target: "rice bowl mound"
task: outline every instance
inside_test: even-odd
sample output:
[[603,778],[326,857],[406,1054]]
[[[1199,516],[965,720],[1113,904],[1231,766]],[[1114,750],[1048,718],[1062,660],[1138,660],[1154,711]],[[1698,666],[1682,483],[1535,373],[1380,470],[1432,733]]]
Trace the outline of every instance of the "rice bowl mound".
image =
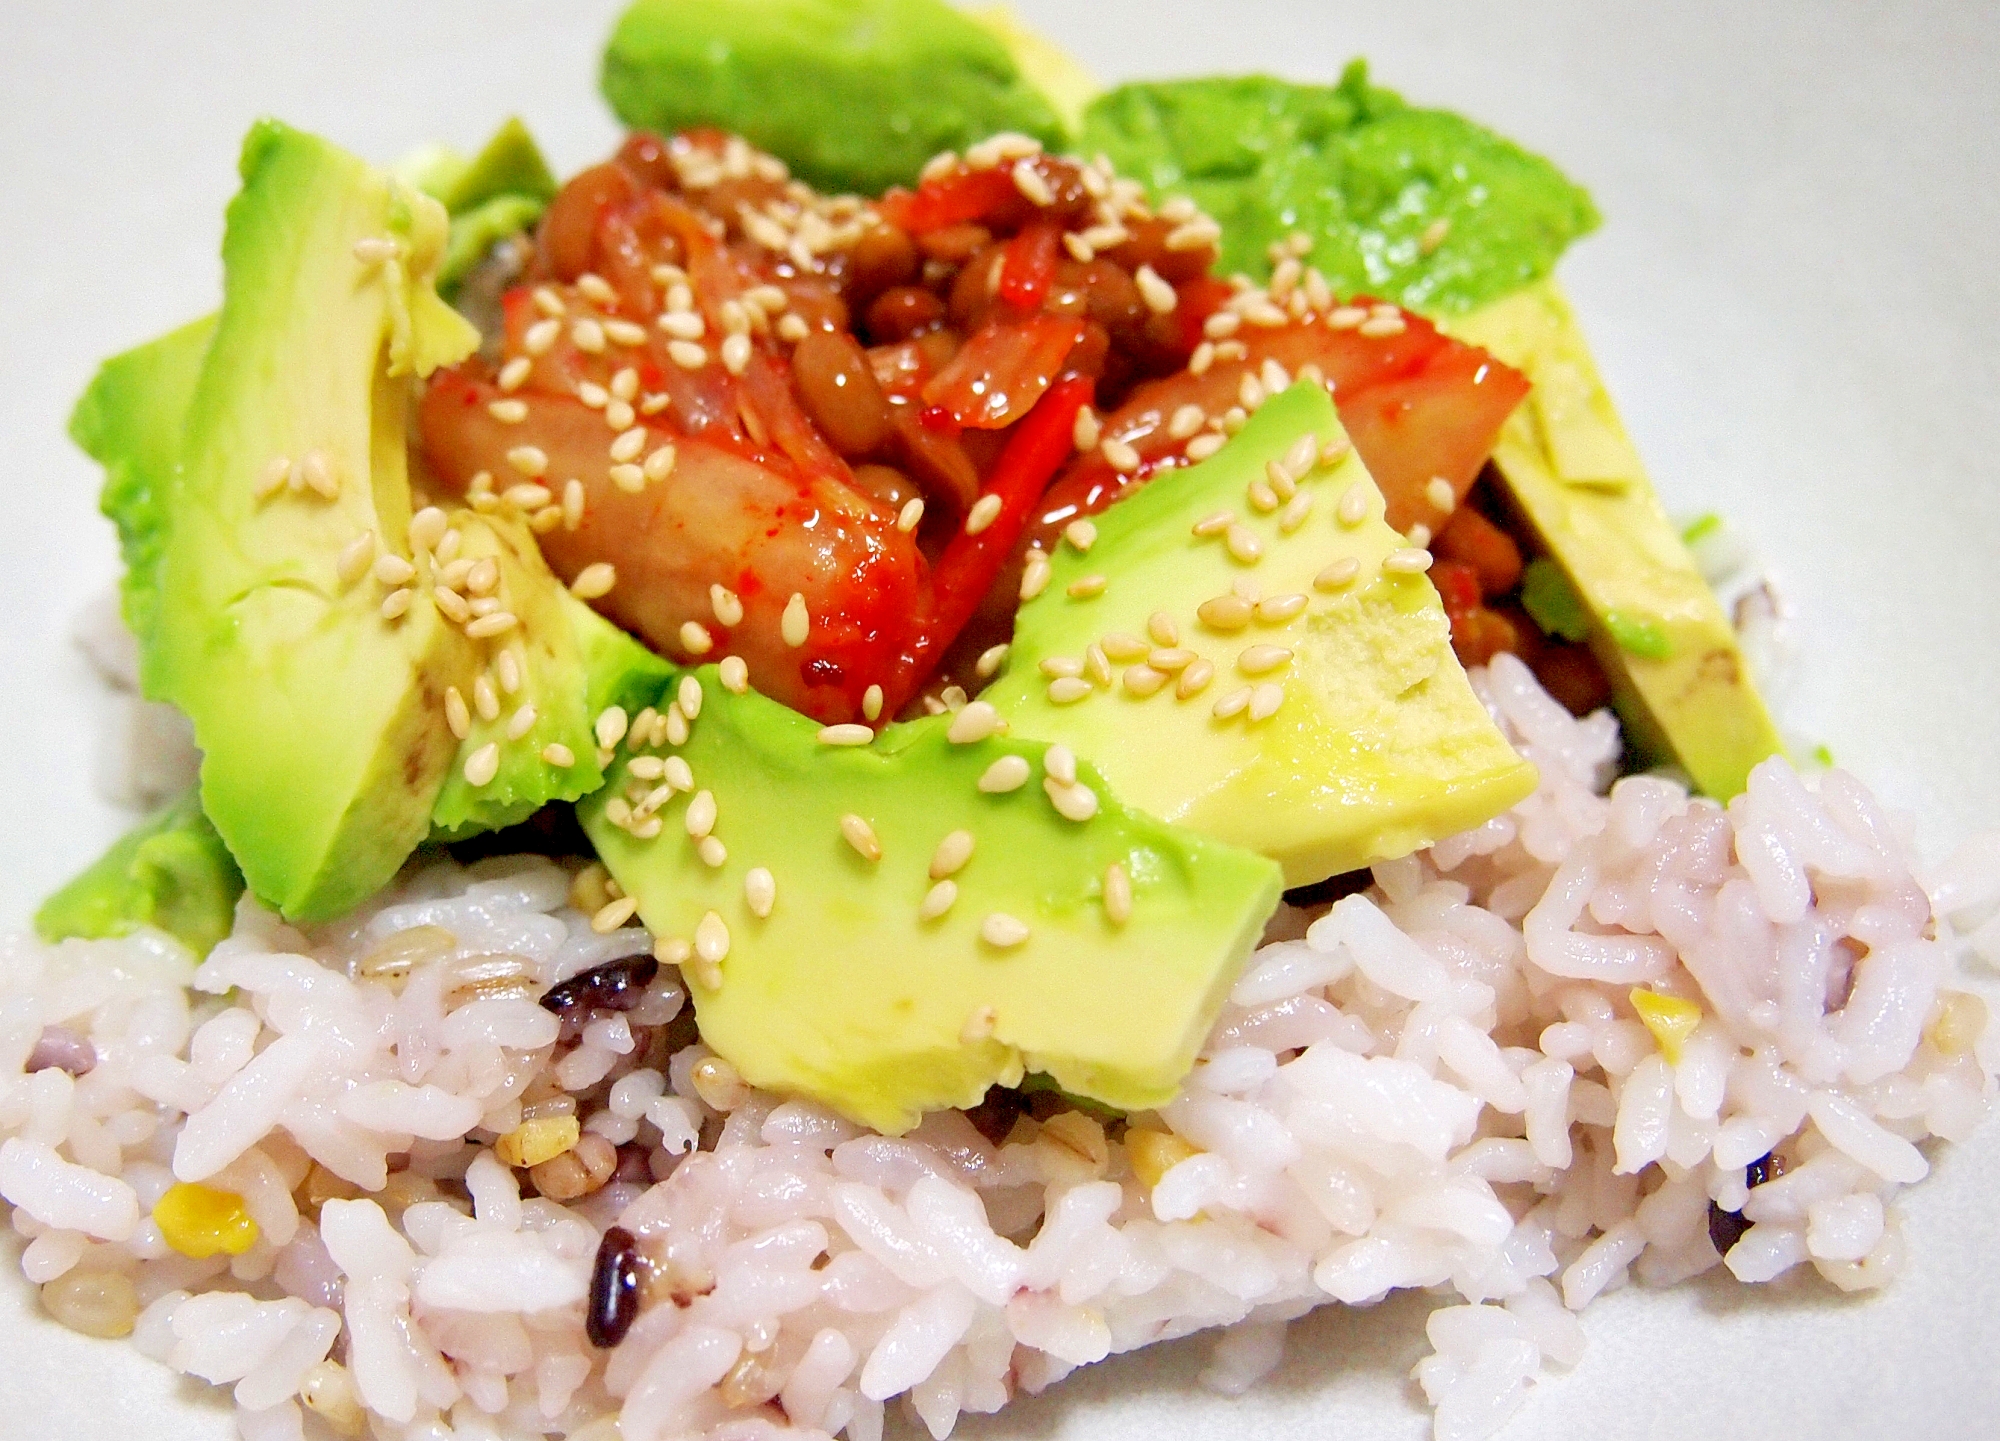
[[1666,1286],[1724,1264],[1742,1282],[1765,1282],[1807,1263],[1845,1291],[1883,1285],[1902,1260],[1894,1196],[1929,1170],[1919,1141],[1964,1139],[1989,1109],[2000,1052],[1981,1001],[1950,986],[1960,935],[2000,903],[2000,847],[1973,844],[1925,888],[1899,829],[1852,777],[1767,761],[1726,809],[1658,776],[1614,777],[1621,739],[1607,711],[1576,721],[1506,655],[1474,681],[1508,738],[1541,770],[1540,789],[1512,812],[1375,872],[1365,892],[1280,915],[1239,979],[1182,1093],[1159,1112],[1107,1119],[1056,1103],[1000,1117],[946,1112],[891,1140],[805,1102],[753,1091],[697,1040],[672,966],[608,1007],[574,978],[650,971],[651,938],[637,926],[598,935],[572,900],[574,871],[539,856],[419,861],[361,913],[302,934],[246,898],[232,934],[203,963],[157,932],[111,941],[0,941],[0,1186],[45,1310],[89,1335],[123,1335],[178,1370],[233,1389],[245,1441],[301,1437],[307,1410],[347,1437],[558,1436],[591,1441],[883,1434],[885,1404],[901,1396],[934,1436],[1112,1353],[1224,1326],[1205,1381],[1228,1391],[1249,1387],[1281,1359],[1286,1322],[1330,1301],[1365,1306],[1400,1288],[1432,1288],[1431,1353],[1416,1369],[1440,1438],[1496,1432],[1544,1370],[1581,1359],[1577,1310],[1628,1279]]

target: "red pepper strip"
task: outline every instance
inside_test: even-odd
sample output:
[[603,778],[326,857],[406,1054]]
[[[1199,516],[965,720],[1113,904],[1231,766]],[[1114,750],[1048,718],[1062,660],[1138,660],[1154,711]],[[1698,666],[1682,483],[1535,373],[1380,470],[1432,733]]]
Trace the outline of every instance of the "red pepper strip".
[[1007,244],[999,279],[998,296],[1005,303],[1025,311],[1039,310],[1055,277],[1060,228],[1051,221],[1039,221],[1026,226]]
[[1036,507],[1058,470],[1073,455],[1076,415],[1094,396],[1094,378],[1071,374],[1060,377],[1019,424],[1008,439],[981,495],[1000,497],[1001,512],[975,536],[960,530],[939,558],[932,573],[933,612],[897,664],[889,697],[891,714],[921,685],[977,610],[1035,514]]
[[1009,167],[969,171],[960,170],[923,183],[915,192],[892,188],[877,204],[885,219],[912,233],[922,233],[980,219],[1019,198]]
[[1179,298],[1175,313],[1181,323],[1181,347],[1191,354],[1204,338],[1203,324],[1235,293],[1227,283],[1210,276],[1203,276],[1184,283],[1179,289]]

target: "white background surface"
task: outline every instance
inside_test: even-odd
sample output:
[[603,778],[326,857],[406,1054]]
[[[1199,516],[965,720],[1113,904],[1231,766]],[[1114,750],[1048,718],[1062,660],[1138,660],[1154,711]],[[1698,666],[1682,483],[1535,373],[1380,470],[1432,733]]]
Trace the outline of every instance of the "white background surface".
[[[1354,53],[1412,98],[1463,110],[1553,157],[1594,192],[1608,221],[1561,268],[1614,391],[1672,509],[1721,509],[1769,558],[1812,646],[1785,704],[1792,722],[1918,818],[1933,850],[2000,816],[2000,578],[2000,361],[2000,6],[1572,3],[1463,5],[1024,3],[1020,9],[1107,79],[1245,69],[1327,79]],[[615,4],[373,0],[314,4],[0,1],[0,479],[9,496],[0,556],[0,928],[22,923],[41,896],[100,851],[126,820],[90,795],[90,678],[65,638],[71,613],[116,574],[112,531],[95,515],[96,470],[64,440],[65,417],[98,360],[213,306],[221,215],[242,130],[272,112],[383,162],[431,139],[473,148],[505,114],[521,113],[566,173],[615,143],[593,80]],[[2000,1123],[1939,1166],[1904,1207],[1913,1266],[1887,1295],[1855,1302],[1810,1284],[1749,1293],[1721,1284],[1609,1297],[1585,1317],[1591,1350],[1576,1373],[1534,1394],[1506,1437],[1993,1437],[2000,1424]],[[1422,1353],[1422,1303],[1405,1298],[1368,1313],[1325,1314],[1296,1328],[1287,1364],[1260,1393],[1232,1403],[1196,1388],[1203,1342],[1103,1365],[960,1435],[1205,1441],[1225,1437],[1421,1437],[1429,1428],[1406,1370]],[[169,1439],[229,1436],[226,1414],[149,1362],[44,1322],[7,1257],[0,1260],[0,1437]]]

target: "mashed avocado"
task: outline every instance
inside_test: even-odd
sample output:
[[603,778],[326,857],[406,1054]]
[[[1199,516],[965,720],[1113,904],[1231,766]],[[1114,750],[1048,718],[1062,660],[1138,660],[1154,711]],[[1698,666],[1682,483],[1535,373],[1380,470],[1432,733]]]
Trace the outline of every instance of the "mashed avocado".
[[1454,113],[1411,106],[1394,92],[1369,84],[1365,62],[1354,61],[1334,86],[1299,85],[1259,75],[1127,84],[1098,97],[1085,113],[1085,151],[1107,153],[1119,171],[1142,180],[1155,192],[1185,192],[1222,226],[1222,268],[1261,275],[1268,267],[1265,245],[1295,230],[1314,237],[1313,262],[1341,294],[1365,293],[1428,313],[1461,313],[1546,276],[1568,244],[1597,226],[1598,216],[1587,194],[1550,163]]

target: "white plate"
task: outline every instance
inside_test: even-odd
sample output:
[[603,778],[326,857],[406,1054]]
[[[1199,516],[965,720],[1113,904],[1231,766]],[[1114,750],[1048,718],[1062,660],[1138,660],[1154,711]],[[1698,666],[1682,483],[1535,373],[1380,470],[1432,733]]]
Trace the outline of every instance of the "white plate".
[[[1047,3],[1019,7],[1106,79],[1253,68],[1324,79],[1356,53],[1410,97],[1459,109],[1550,155],[1593,190],[1608,221],[1561,268],[1617,396],[1671,508],[1722,510],[1768,557],[1810,643],[1786,709],[1793,723],[1917,818],[1933,850],[2000,816],[1999,661],[2000,368],[1996,366],[2000,10],[1937,1],[1904,7],[1556,2],[1523,6],[1256,4]],[[1,925],[20,924],[45,892],[95,855],[125,821],[89,791],[91,681],[65,637],[71,614],[116,574],[111,531],[94,513],[97,472],[63,437],[65,415],[98,360],[214,304],[220,219],[240,135],[254,115],[276,113],[381,161],[434,138],[471,148],[506,114],[520,112],[565,170],[610,149],[616,131],[593,91],[597,57],[616,5],[413,0],[273,5],[259,0],[103,0],[86,6],[8,6],[0,25],[0,368],[0,456],[14,507],[0,533]],[[1857,1302],[1813,1286],[1622,1291],[1585,1316],[1591,1349],[1576,1374],[1537,1390],[1506,1436],[1992,1436],[2000,1410],[2000,1138],[1989,1132],[1942,1162],[1905,1205],[1911,1269],[1887,1294]],[[1406,1371],[1422,1352],[1422,1301],[1406,1297],[1370,1312],[1327,1312],[1297,1327],[1286,1367],[1255,1395],[1232,1402],[1199,1391],[1200,1340],[1104,1365],[960,1434],[1200,1441],[1225,1437],[1420,1437],[1428,1425]],[[227,1412],[121,1345],[86,1341],[45,1322],[10,1263],[0,1286],[0,1434],[45,1440],[228,1436]]]

